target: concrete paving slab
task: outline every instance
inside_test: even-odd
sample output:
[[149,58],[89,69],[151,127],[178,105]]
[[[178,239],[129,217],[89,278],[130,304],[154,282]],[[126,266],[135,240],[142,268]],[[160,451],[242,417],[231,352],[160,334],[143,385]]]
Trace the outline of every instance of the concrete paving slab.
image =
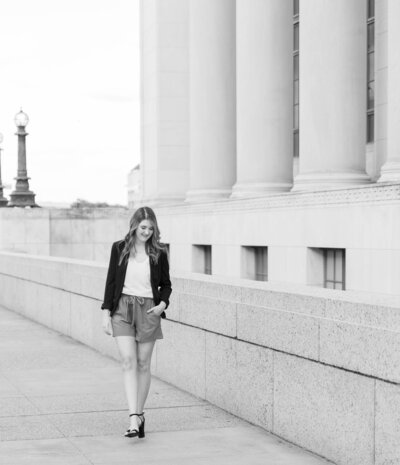
[[87,367],[66,370],[57,366],[53,368],[29,370],[19,370],[7,371],[7,378],[23,393],[28,396],[42,395],[45,393],[49,395],[104,393],[120,391],[121,387],[121,376],[120,369],[115,362],[115,366],[111,368],[88,369]]
[[301,460],[297,461],[300,450],[293,446],[288,446],[278,439],[270,435],[266,435],[263,431],[256,427],[238,425],[234,427],[186,431],[155,433],[149,433],[144,439],[116,437],[112,436],[91,438],[70,438],[72,442],[96,465],[117,464],[139,463],[152,464],[158,463],[165,464],[174,463],[229,464],[234,463],[238,464],[289,465],[321,465],[321,459],[311,454],[303,452],[299,455]]
[[[60,369],[69,370],[78,367],[81,369],[84,367],[91,368],[115,368],[115,361],[107,357],[103,357],[98,353],[84,346],[80,343],[76,343],[70,344],[72,340],[56,333],[55,335],[37,331],[35,335],[23,336],[20,335],[18,339],[10,340],[0,355],[0,368],[3,372],[19,370],[34,369],[54,369],[55,366]],[[55,351],[54,346],[61,346]],[[7,336],[8,340],[12,335],[8,334]],[[0,338],[4,338],[4,335],[0,335]],[[30,350],[26,351],[27,345]]]
[[1,442],[0,444],[0,457],[3,457],[6,465],[89,465],[93,463],[83,456],[81,451],[79,450],[67,439],[60,439],[30,440]]
[[0,417],[11,417],[33,415],[40,413],[39,409],[29,400],[25,397],[19,396],[21,397],[0,397]]
[[183,391],[173,388],[165,389],[152,389],[149,395],[147,403],[146,402],[147,409],[152,408],[171,407],[188,406],[201,405],[205,405],[208,403],[206,401],[191,395]]
[[122,392],[120,393],[98,394],[94,393],[90,394],[60,395],[54,395],[48,396],[44,395],[38,396],[30,396],[30,400],[38,409],[43,414],[52,414],[75,413],[102,411],[126,411],[126,400],[125,396]]
[[46,439],[63,437],[63,434],[45,417],[40,416],[24,417],[18,416],[20,417],[6,417],[0,418],[0,441],[9,441],[27,439]]
[[23,394],[19,391],[17,387],[10,382],[6,377],[0,374],[0,398],[5,397],[10,397],[23,396]]
[[208,457],[196,460],[191,463],[194,465],[219,465],[223,464],[236,465],[242,465],[244,464],[249,465],[320,465],[320,458],[309,455],[305,455],[299,458],[298,452],[291,457],[286,454],[283,454],[279,456],[275,456],[274,454],[268,454],[264,453],[260,454],[255,454],[252,453],[245,455],[223,455],[219,457]]
[[106,412],[72,413],[52,415],[46,415],[47,419],[66,437],[108,435],[115,434],[120,431],[122,435],[128,427],[127,413],[119,411],[110,411]]
[[40,369],[52,369],[56,368],[66,370],[73,370],[76,366],[91,368],[100,367],[104,367],[105,363],[101,364],[101,360],[97,360],[90,357],[83,357],[79,352],[80,349],[76,350],[62,350],[54,353],[52,347],[59,342],[55,341],[50,344],[40,344],[30,340],[25,342],[21,342],[21,346],[28,345],[32,345],[32,350],[26,355],[20,347],[10,346],[8,351],[0,356],[0,368],[5,373],[9,371]]
[[321,465],[329,463],[281,440],[206,402],[153,377],[150,394],[146,407],[146,438],[142,440],[122,437],[129,423],[126,401],[122,384],[122,373],[118,363],[77,342],[0,308],[0,320],[12,326],[11,332],[0,328],[0,465],[130,465],[134,464],[215,465],[235,464],[258,465]]
[[[202,428],[219,428],[239,424],[241,420],[216,407],[209,405],[199,406],[171,408],[146,409],[146,428],[149,432],[162,431],[192,430]],[[67,437],[80,436],[115,435],[116,432],[122,435],[126,430],[129,424],[127,411],[113,411],[109,412],[76,413],[60,415],[50,415],[46,417]]]
[[[89,394],[41,396],[30,396],[30,400],[37,408],[42,413],[73,413],[97,411],[127,411],[125,394],[121,391],[116,393],[100,394],[93,393]],[[206,401],[197,398],[183,391],[169,387],[161,389],[155,389],[151,386],[151,391],[148,399],[146,403],[146,408],[171,407],[176,407],[200,405],[205,405]]]

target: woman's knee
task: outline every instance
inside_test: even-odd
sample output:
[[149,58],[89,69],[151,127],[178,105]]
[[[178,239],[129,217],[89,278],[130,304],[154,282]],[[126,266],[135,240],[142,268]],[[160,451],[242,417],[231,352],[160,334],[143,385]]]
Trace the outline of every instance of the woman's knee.
[[136,364],[136,359],[130,356],[125,356],[127,357],[122,357],[121,364],[123,371],[128,371],[136,369],[137,363]]
[[139,371],[144,372],[150,371],[150,360],[146,358],[141,358],[139,357],[137,361],[137,367]]

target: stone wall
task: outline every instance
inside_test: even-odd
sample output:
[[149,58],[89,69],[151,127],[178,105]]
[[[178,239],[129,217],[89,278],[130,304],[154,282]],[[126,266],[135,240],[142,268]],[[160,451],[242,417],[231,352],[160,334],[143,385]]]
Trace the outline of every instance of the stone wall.
[[273,283],[286,283],[308,285],[316,285],[318,280],[324,281],[318,253],[323,249],[345,249],[346,258],[345,285],[347,290],[399,295],[400,271],[400,184],[366,186],[315,192],[293,192],[273,195],[261,198],[235,199],[194,204],[186,203],[157,207],[157,215],[164,241],[170,244],[171,267],[177,272],[182,273],[196,271],[193,267],[193,244],[212,245],[212,274],[220,276],[244,277],[242,246],[259,246],[268,247],[268,282]]
[[[163,328],[165,338],[157,343],[153,364],[153,372],[156,376],[211,402],[285,439],[332,460],[339,465],[384,465],[400,463],[400,298],[378,296],[313,288],[281,286],[235,279],[187,274],[173,277],[173,295]],[[101,305],[106,271],[106,265],[81,261],[1,252],[0,257],[0,304],[114,357],[117,353],[114,342],[101,331]]]
[[0,210],[0,249],[26,253],[100,261],[108,261],[111,243],[125,235],[128,229],[130,214],[128,210],[123,208],[48,209],[42,208],[32,209],[6,208]]

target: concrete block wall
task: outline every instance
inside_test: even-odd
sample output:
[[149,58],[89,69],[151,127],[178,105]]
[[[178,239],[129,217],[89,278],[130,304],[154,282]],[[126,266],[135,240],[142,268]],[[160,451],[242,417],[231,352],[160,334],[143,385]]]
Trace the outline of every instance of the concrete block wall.
[[0,210],[0,249],[9,251],[22,252],[31,254],[46,255],[104,262],[108,261],[112,242],[125,236],[128,230],[131,213],[127,209],[121,208],[54,209],[37,208],[33,209],[6,208]]
[[[340,465],[392,465],[400,462],[400,298],[374,295],[255,282],[238,279],[186,274],[173,276],[173,296],[163,324],[164,339],[157,342],[152,371],[156,376],[211,402],[279,436],[325,457]],[[100,304],[102,299],[106,270],[106,265],[73,260],[1,252],[0,257],[0,304],[72,337],[102,352],[118,358],[114,342],[102,332]]]

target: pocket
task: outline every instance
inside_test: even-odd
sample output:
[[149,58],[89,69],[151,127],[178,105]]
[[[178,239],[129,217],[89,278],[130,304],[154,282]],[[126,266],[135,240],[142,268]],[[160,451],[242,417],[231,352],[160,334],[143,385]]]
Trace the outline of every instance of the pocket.
[[148,327],[151,331],[152,330],[156,328],[160,325],[160,316],[153,312],[151,312],[147,314],[147,318],[146,318]]

